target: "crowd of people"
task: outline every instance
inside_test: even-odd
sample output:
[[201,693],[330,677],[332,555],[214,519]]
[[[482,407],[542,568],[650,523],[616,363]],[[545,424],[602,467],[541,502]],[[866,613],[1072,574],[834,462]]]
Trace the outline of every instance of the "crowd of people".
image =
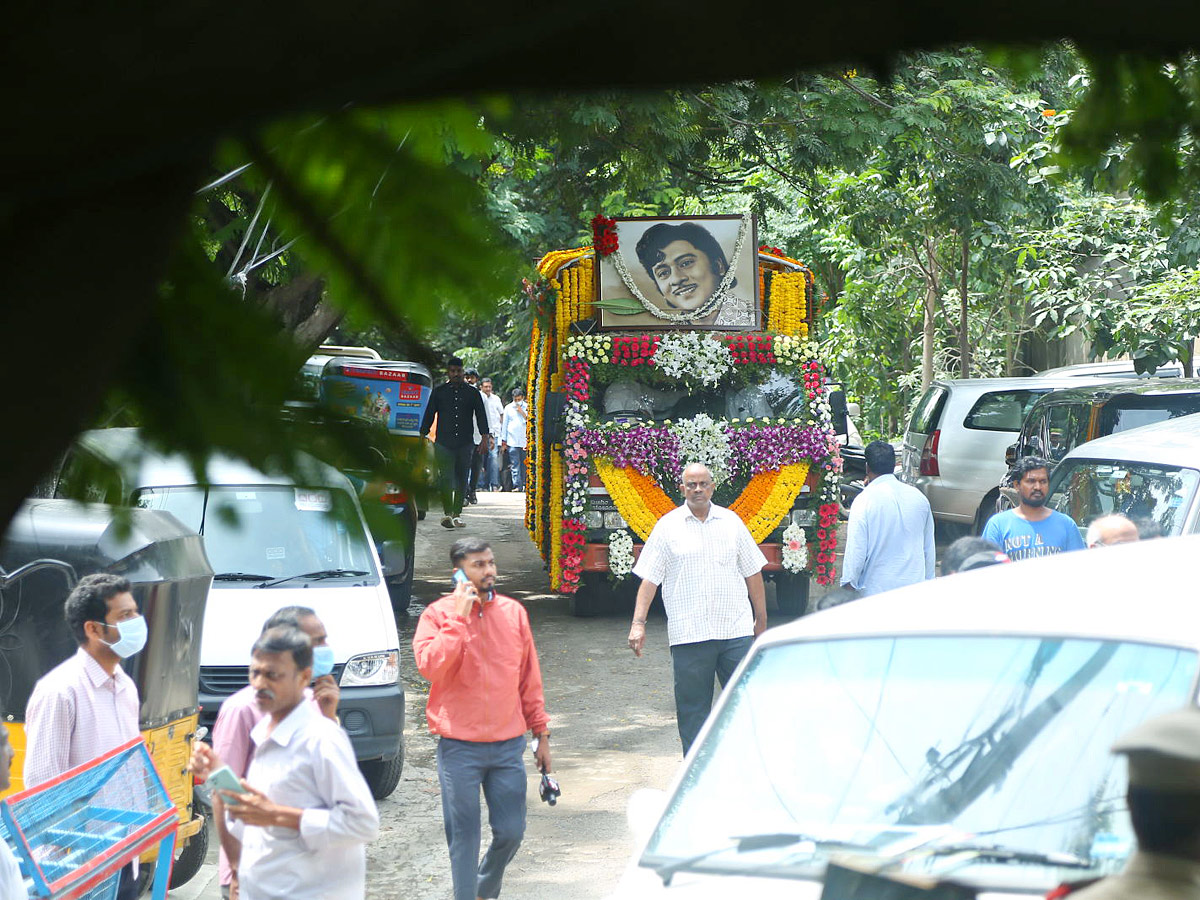
[[492,378],[480,376],[476,369],[465,367],[462,358],[452,357],[448,360],[446,381],[434,387],[420,426],[421,435],[433,441],[436,451],[443,516],[441,526],[448,528],[466,527],[462,514],[464,506],[478,503],[478,491],[523,491],[525,487],[525,458],[528,410],[523,388],[513,388],[510,403],[505,405],[495,392]]

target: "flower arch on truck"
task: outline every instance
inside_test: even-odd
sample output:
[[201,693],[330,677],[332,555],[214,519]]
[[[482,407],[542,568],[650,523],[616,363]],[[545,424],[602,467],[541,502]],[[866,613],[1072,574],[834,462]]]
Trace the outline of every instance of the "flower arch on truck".
[[[590,246],[548,253],[538,264],[539,282],[525,286],[537,309],[530,346],[528,385],[531,413],[528,422],[526,526],[546,561],[552,588],[570,595],[579,587],[585,562],[602,556],[613,579],[628,577],[637,545],[646,539],[658,518],[678,505],[678,486],[684,464],[705,461],[717,476],[728,507],[742,518],[756,541],[774,551],[773,568],[795,573],[808,569],[822,585],[834,581],[839,457],[831,423],[824,367],[808,334],[813,317],[814,281],[810,269],[774,248],[759,248],[758,277],[765,331],[595,331],[595,253]],[[704,412],[663,421],[604,421],[594,406],[596,389],[635,374],[641,381],[700,390],[734,386],[776,372],[800,388],[805,408],[789,417],[716,418]],[[608,495],[619,516],[606,541],[588,541],[595,494]],[[817,506],[807,531],[790,518],[794,504],[806,486]],[[611,252],[617,248],[601,222],[595,245]]]

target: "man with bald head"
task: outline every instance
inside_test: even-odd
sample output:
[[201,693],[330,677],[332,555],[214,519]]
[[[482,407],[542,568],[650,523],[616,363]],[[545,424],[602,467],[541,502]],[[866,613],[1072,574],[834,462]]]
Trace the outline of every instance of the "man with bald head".
[[716,486],[712,471],[702,463],[689,464],[683,471],[681,490],[686,503],[663,516],[654,527],[632,572],[642,580],[627,644],[638,658],[644,648],[646,617],[660,584],[668,622],[668,638],[672,657],[679,735],[686,755],[712,707],[714,676],[723,687],[758,635],[766,628],[765,590],[761,571],[767,562],[742,520],[733,512],[710,502]]
[[1139,541],[1140,537],[1138,528],[1134,522],[1119,512],[1098,517],[1089,524],[1086,536],[1086,544],[1088,548],[1108,546]]

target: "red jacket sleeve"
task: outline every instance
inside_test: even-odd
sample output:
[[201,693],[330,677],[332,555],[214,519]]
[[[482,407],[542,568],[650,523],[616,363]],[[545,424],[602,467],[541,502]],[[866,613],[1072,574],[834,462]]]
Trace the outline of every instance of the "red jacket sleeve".
[[431,684],[442,680],[461,663],[467,637],[467,622],[453,612],[448,615],[432,603],[421,615],[413,640],[413,654],[418,670]]
[[526,611],[521,607],[521,627],[524,649],[519,688],[523,714],[527,728],[535,734],[546,732],[549,720],[545,707],[543,684],[538,657]]

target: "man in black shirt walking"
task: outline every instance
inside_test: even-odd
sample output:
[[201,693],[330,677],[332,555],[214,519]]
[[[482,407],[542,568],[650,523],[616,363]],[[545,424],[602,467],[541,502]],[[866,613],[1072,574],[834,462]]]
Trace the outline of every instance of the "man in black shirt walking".
[[465,527],[461,517],[468,476],[475,450],[472,416],[486,445],[491,439],[482,394],[464,380],[463,360],[452,356],[447,363],[447,381],[433,389],[420,429],[422,436],[427,436],[437,418],[435,445],[438,451],[444,516],[441,523],[446,528]]

